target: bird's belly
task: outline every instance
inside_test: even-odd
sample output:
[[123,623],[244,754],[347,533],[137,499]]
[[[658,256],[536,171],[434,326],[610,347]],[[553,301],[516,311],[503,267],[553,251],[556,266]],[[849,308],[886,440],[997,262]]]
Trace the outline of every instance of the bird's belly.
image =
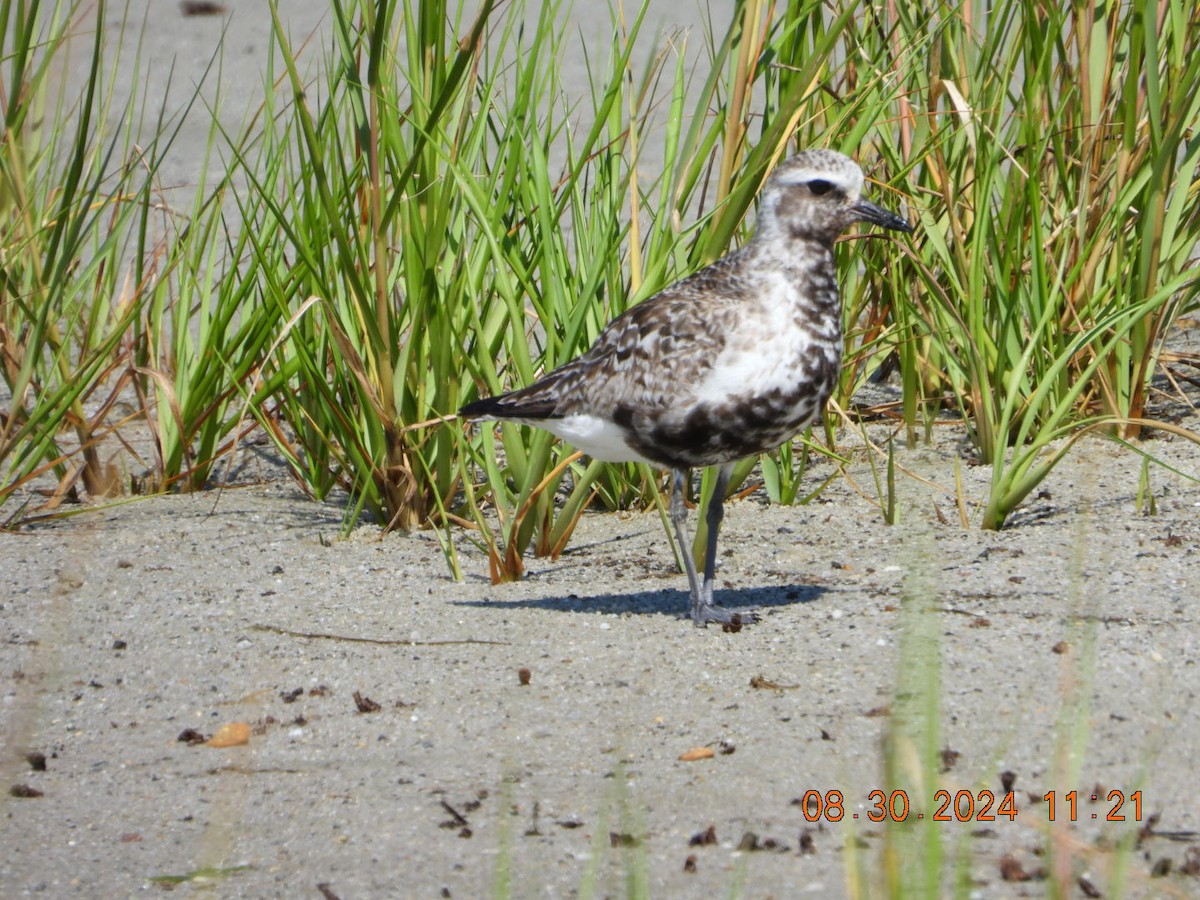
[[772,450],[789,440],[818,416],[831,393],[833,377],[815,379],[806,379],[790,387],[750,393],[740,398],[735,397],[714,412],[714,418],[726,444],[741,456]]
[[535,423],[593,458],[607,462],[654,462],[633,447],[628,431],[609,419],[590,414],[576,413],[558,419],[544,420]]
[[742,367],[743,378],[724,377],[719,385],[708,384],[690,402],[640,422],[629,442],[649,453],[652,447],[659,461],[676,467],[718,465],[777,448],[817,418],[836,382],[841,352],[810,352],[793,362],[754,366],[748,359]]

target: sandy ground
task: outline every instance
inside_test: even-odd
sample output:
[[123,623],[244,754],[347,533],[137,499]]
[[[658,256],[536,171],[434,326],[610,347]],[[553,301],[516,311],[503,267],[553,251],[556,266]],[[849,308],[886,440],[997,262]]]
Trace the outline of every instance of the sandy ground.
[[[462,532],[456,538],[465,580],[452,581],[433,533],[385,536],[368,526],[339,541],[340,507],[309,502],[272,468],[243,470],[248,485],[220,492],[149,499],[0,535],[0,735],[0,895],[118,897],[158,890],[226,897],[518,897],[621,896],[640,879],[653,897],[840,897],[859,873],[877,894],[887,849],[933,834],[951,859],[942,869],[978,898],[1046,895],[1045,872],[1059,865],[1070,896],[1200,897],[1198,530],[1200,487],[1159,467],[1150,470],[1157,515],[1137,511],[1140,458],[1102,440],[1085,440],[1000,534],[975,528],[991,471],[961,464],[969,528],[959,525],[954,477],[958,434],[946,427],[935,446],[899,451],[900,525],[883,525],[862,456],[811,505],[781,509],[752,498],[729,505],[718,581],[725,603],[761,605],[764,620],[737,633],[696,629],[682,617],[687,597],[657,515],[586,515],[560,561],[531,560],[522,583],[491,586],[484,556]],[[937,699],[927,720],[941,766],[915,782],[903,718],[914,683]],[[1002,794],[1013,786],[1016,816],[935,822],[937,791]],[[906,789],[912,815],[904,825],[870,822],[871,792]],[[1144,448],[1192,476],[1200,469],[1194,445],[1160,436]],[[170,34],[192,62],[210,51],[167,16],[148,45],[161,57]],[[185,740],[211,737],[233,722],[249,725],[249,741],[222,748]],[[236,33],[251,68],[262,36],[248,25]],[[805,478],[814,488],[831,470],[820,461]],[[221,20],[191,20],[215,41]],[[1054,792],[1057,814],[1052,827],[1045,794]],[[808,791],[822,797],[822,809],[804,806]],[[840,791],[843,817],[824,802]],[[711,758],[680,759],[701,747]]]
[[[1096,440],[1068,460],[1010,530],[992,534],[956,524],[952,447],[901,452],[901,525],[886,527],[874,505],[840,479],[808,507],[772,508],[753,499],[730,504],[719,581],[726,603],[762,605],[763,621],[732,635],[680,619],[687,598],[657,515],[587,515],[560,561],[532,560],[522,583],[491,586],[483,554],[460,535],[464,582],[451,580],[433,534],[379,536],[368,526],[339,542],[340,508],[309,503],[285,482],[149,500],[0,536],[0,556],[9,586],[3,605],[3,784],[36,788],[41,797],[5,797],[0,878],[7,895],[127,896],[172,877],[215,880],[218,896],[318,896],[318,883],[340,897],[485,895],[507,880],[514,896],[573,896],[595,880],[602,895],[624,894],[624,878],[644,872],[652,896],[841,896],[855,850],[869,878],[879,877],[888,829],[937,829],[948,853],[964,855],[973,897],[1043,896],[1045,883],[1002,880],[1005,856],[1030,875],[1046,868],[1047,792],[1057,791],[1059,836],[1072,874],[1107,892],[1114,845],[1144,833],[1130,864],[1129,896],[1197,896],[1200,878],[1185,870],[1200,840],[1196,777],[1200,630],[1195,607],[1200,489],[1161,471],[1152,475],[1158,515],[1136,513],[1139,466],[1133,455]],[[922,786],[903,780],[922,824],[869,823],[870,793],[897,789],[883,748],[903,706],[901,668],[940,663],[936,724],[943,771]],[[1002,793],[1003,772],[1015,776],[1016,819],[932,823],[936,790]],[[846,799],[842,822],[806,822],[801,797],[836,790]],[[208,738],[233,721],[251,725],[249,743],[224,749],[180,741],[190,730]],[[1141,821],[1106,821],[1112,791],[1141,792]],[[1182,466],[1196,457],[1181,441],[1151,441],[1150,449]],[[964,494],[973,513],[989,473],[965,468]],[[1075,822],[1065,821],[1070,790],[1080,791]],[[695,747],[715,750],[711,759],[680,760]],[[45,755],[44,772],[25,761],[26,751]],[[871,483],[863,463],[850,470],[859,485]],[[716,842],[692,845],[712,825]]]

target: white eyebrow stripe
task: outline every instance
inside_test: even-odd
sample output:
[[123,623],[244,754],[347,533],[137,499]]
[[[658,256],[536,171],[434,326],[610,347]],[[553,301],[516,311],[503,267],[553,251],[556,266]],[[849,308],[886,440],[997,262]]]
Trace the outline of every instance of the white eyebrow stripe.
[[778,177],[778,183],[786,185],[793,185],[804,184],[814,180],[826,181],[847,193],[851,193],[861,190],[862,184],[861,178],[853,178],[852,173],[835,172],[807,168],[803,168],[783,173]]

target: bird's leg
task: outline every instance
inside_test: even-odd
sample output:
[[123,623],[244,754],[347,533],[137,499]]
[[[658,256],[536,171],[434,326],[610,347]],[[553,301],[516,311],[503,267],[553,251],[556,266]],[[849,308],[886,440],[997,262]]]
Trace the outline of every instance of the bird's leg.
[[726,464],[718,468],[717,480],[706,510],[707,536],[704,569],[704,578],[701,595],[703,603],[709,606],[713,605],[713,596],[718,535],[723,516],[723,505],[732,468]]
[[719,466],[716,482],[706,510],[707,537],[705,555],[704,580],[698,597],[693,591],[693,622],[699,628],[711,622],[727,625],[739,625],[757,621],[753,608],[723,608],[714,604],[713,598],[718,535],[723,516],[723,506],[732,470],[732,464]]
[[687,473],[685,469],[674,469],[672,477],[672,485],[670,503],[670,516],[674,529],[679,551],[683,559],[686,573],[688,577],[693,611],[697,609],[701,603],[701,591],[689,540],[686,528],[687,510],[684,498],[684,490]]

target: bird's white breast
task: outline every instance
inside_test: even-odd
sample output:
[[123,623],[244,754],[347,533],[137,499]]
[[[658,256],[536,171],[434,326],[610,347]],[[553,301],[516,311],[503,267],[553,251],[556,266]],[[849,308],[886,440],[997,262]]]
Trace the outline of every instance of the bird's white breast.
[[[787,392],[795,387],[806,359],[815,353],[827,356],[836,364],[841,344],[816,339],[797,325],[794,286],[780,275],[764,277],[765,302],[748,314],[735,333],[728,336],[728,342],[705,379],[696,387],[697,402],[720,405],[731,401],[779,391]],[[828,332],[837,334],[837,323],[831,320],[827,324]]]

